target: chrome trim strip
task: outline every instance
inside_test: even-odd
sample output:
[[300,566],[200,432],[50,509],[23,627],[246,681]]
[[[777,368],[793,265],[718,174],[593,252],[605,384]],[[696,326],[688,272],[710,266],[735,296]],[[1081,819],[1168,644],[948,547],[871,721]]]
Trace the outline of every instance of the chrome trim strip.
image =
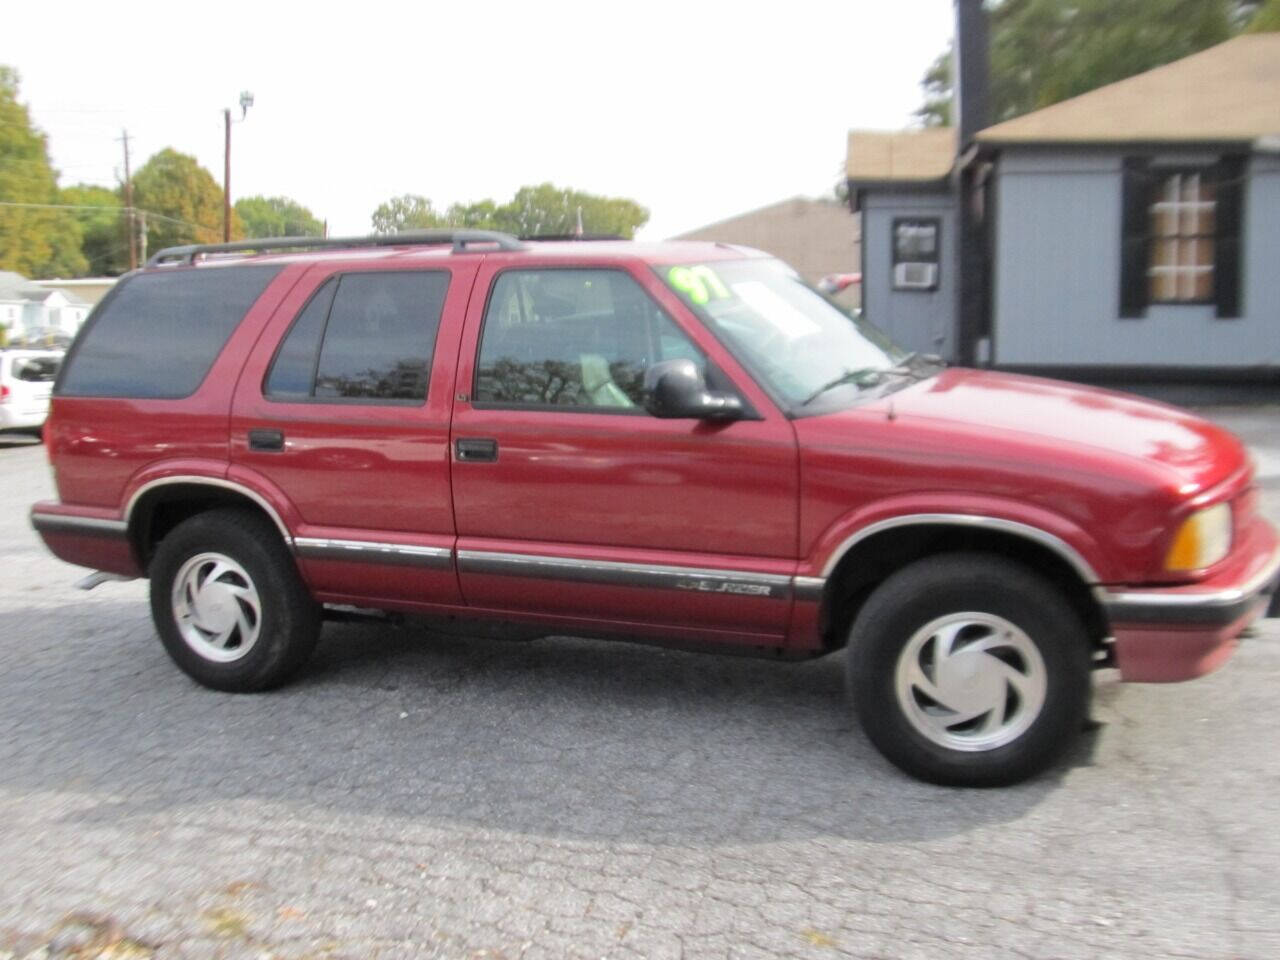
[[127,525],[124,521],[60,514],[43,513],[32,510],[29,517],[32,525],[38,532],[53,532],[76,533],[89,536],[108,538],[123,537],[127,536]]
[[452,551],[448,548],[389,543],[372,541],[303,537],[296,537],[294,541],[295,549],[300,556],[308,558],[408,565],[444,569],[452,569]]
[[260,494],[241,484],[228,480],[200,475],[179,475],[160,478],[146,483],[133,493],[126,506],[123,515],[126,526],[129,522],[133,511],[141,497],[157,487],[181,483],[212,486],[234,491],[251,499],[267,513],[280,531],[287,545],[293,546],[293,537],[277,512]]
[[795,576],[792,581],[795,599],[806,601],[817,601],[821,599],[827,582],[825,578],[819,577]]
[[823,578],[829,578],[844,555],[859,542],[878,533],[897,527],[929,524],[973,527],[1009,533],[1031,540],[1054,551],[1071,565],[1088,584],[1097,584],[1100,578],[1088,562],[1072,547],[1060,538],[1039,528],[1018,522],[983,515],[928,513],[903,515],[874,523],[862,528],[843,541],[830,555],[822,571]]
[[1094,592],[1112,620],[1123,622],[1155,618],[1161,621],[1215,621],[1226,617],[1227,622],[1245,614],[1262,595],[1275,586],[1280,572],[1280,548],[1277,548],[1264,567],[1242,584],[1232,587],[1202,592],[1149,590],[1110,590],[1100,587]]
[[610,561],[602,561],[479,550],[458,550],[459,571],[584,582],[750,596],[786,598],[793,578],[787,575],[718,569]]

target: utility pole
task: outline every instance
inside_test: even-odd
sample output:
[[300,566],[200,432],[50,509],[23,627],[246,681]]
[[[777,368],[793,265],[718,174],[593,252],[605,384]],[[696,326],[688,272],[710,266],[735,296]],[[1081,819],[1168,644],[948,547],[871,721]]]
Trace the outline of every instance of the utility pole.
[[130,271],[138,268],[137,241],[133,200],[133,191],[130,167],[129,150],[129,136],[126,130],[122,130],[121,140],[123,144],[125,181],[124,186],[129,245],[129,261]]
[[142,262],[146,263],[147,253],[147,223],[145,211],[139,211],[140,233],[139,237],[140,245],[140,258]]
[[229,242],[231,238],[231,210],[230,187],[231,155],[231,109],[224,109],[225,133],[224,178],[224,215],[223,238],[224,242]]

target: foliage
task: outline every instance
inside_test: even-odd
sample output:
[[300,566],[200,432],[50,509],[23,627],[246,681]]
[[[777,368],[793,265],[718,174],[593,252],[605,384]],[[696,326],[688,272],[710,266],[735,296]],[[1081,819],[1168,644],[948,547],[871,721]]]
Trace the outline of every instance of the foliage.
[[87,207],[98,207],[103,209],[68,211],[79,223],[82,236],[81,250],[87,262],[86,273],[95,276],[117,276],[128,269],[128,224],[123,203],[118,191],[99,186],[82,184],[62,189],[59,193],[59,203]]
[[1246,28],[1246,32],[1271,32],[1280,31],[1280,0],[1268,0],[1261,4],[1250,19]]
[[[134,176],[134,206],[150,214],[159,214],[147,217],[148,252],[152,253],[164,247],[185,244],[218,242],[222,240],[223,191],[209,172],[200,166],[194,157],[167,147],[152,156]],[[244,224],[232,210],[232,239],[244,237]]]
[[372,215],[372,223],[375,233],[380,234],[398,233],[403,231],[439,227],[445,225],[444,217],[435,211],[430,200],[418,195],[405,194],[391,199],[379,206]]
[[243,222],[246,238],[288,237],[293,236],[323,236],[324,226],[308,208],[287,197],[270,197],[254,196],[238,199],[234,205],[234,211]]
[[[1256,0],[1003,0],[989,9],[991,123],[997,123],[1182,58],[1227,39],[1256,4]],[[916,114],[927,125],[951,123],[951,50],[936,58],[922,80],[926,101]]]
[[509,202],[500,205],[491,199],[464,204],[453,204],[443,214],[436,210],[429,199],[415,195],[405,195],[389,200],[376,209],[371,220],[376,233],[387,233],[434,227],[461,227],[498,230],[521,236],[566,235],[576,232],[580,211],[583,232],[589,234],[613,234],[629,239],[648,219],[648,210],[628,198],[601,196],[544,184],[521,187]]
[[[83,272],[88,265],[80,251],[81,229],[75,218],[58,209],[0,207],[0,269],[14,271],[34,278],[75,275]],[[0,65],[0,201],[14,203],[55,204],[59,202],[56,173],[50,165],[45,135],[32,126],[27,106],[18,102],[20,78],[16,71]]]

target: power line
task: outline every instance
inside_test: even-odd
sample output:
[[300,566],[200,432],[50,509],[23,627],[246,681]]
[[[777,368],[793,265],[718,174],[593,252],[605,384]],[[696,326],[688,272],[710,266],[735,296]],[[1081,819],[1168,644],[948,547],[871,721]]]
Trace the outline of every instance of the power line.
[[48,209],[111,211],[121,214],[127,213],[131,209],[146,216],[214,234],[219,232],[217,228],[189,222],[141,208],[127,208],[123,206],[34,203],[24,202],[0,201],[0,207],[8,207]]

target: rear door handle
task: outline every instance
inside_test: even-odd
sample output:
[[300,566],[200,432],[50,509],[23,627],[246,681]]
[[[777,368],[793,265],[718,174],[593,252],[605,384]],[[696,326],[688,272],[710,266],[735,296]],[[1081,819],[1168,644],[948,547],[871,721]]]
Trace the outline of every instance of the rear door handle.
[[253,450],[266,451],[283,451],[285,439],[282,430],[266,429],[249,429],[248,434],[249,449]]
[[455,441],[456,460],[467,462],[495,462],[498,457],[498,445],[496,439],[484,438],[460,438]]

